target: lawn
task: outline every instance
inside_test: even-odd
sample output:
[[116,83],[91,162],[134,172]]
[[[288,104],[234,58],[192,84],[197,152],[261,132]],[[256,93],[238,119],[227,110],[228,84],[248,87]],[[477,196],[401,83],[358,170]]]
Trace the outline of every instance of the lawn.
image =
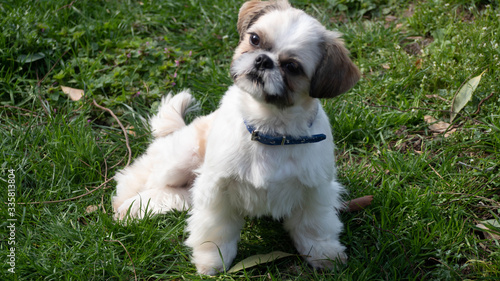
[[[500,95],[500,12],[499,1],[459,0],[427,0],[415,1],[371,0],[291,1],[295,6],[305,10],[331,29],[341,30],[352,58],[364,75],[349,93],[323,102],[334,131],[339,178],[349,191],[346,200],[366,195],[375,195],[372,205],[361,211],[341,214],[345,227],[341,240],[348,248],[349,261],[331,271],[315,271],[300,258],[280,223],[266,218],[249,220],[242,232],[236,262],[253,255],[281,251],[293,255],[233,273],[223,273],[215,277],[199,276],[190,261],[190,251],[183,243],[186,237],[184,230],[187,212],[174,212],[122,225],[113,221],[110,200],[114,191],[113,175],[144,151],[152,137],[143,120],[158,107],[159,97],[188,87],[201,104],[200,115],[213,111],[231,81],[229,74],[232,52],[238,42],[236,27],[237,13],[242,1],[149,1],[22,0],[0,2],[0,202],[5,202],[1,211],[0,280],[185,280],[209,279],[304,280],[496,280],[500,277]],[[469,93],[472,97],[451,121],[451,109],[457,111],[456,97]],[[84,91],[83,97],[73,102],[64,87]],[[480,81],[475,89],[467,86],[474,77]]]

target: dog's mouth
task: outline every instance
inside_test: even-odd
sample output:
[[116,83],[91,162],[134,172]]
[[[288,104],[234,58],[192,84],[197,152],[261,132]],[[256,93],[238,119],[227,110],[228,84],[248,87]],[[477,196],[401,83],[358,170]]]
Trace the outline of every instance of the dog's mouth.
[[231,70],[231,75],[234,81],[241,87],[255,96],[258,97],[267,103],[272,104],[280,108],[284,108],[293,105],[293,100],[291,95],[283,83],[282,78],[279,72],[266,70],[267,69],[258,69],[254,67],[250,67],[249,69],[241,71],[235,71],[238,69],[234,67]]
[[253,84],[261,89],[266,103],[273,104],[280,108],[284,108],[293,105],[293,101],[289,93],[283,87],[279,93],[275,93],[271,94],[266,91],[266,83],[264,78],[262,77],[264,73],[258,70],[253,70],[246,74],[246,78],[250,80]]
[[255,70],[252,70],[246,75],[249,80],[253,83],[261,86],[262,87],[263,87],[265,83],[262,77],[262,74]]

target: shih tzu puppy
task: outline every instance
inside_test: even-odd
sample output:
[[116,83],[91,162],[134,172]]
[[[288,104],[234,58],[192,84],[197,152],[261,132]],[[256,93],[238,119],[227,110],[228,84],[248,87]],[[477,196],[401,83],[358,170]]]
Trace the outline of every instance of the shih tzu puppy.
[[186,244],[192,248],[192,259],[199,273],[212,275],[229,267],[236,255],[238,242],[245,217],[271,216],[277,219],[283,219],[285,228],[290,234],[298,251],[314,268],[332,268],[335,260],[346,261],[345,247],[338,241],[343,225],[337,214],[343,205],[341,198],[344,188],[337,182],[331,126],[318,98],[331,98],[347,91],[358,81],[360,73],[349,57],[339,33],[325,29],[317,20],[300,10],[291,7],[287,0],[263,2],[254,0],[244,3],[240,10],[237,27],[241,40],[234,54],[230,70],[234,83],[226,92],[217,110],[209,115],[197,118],[187,126],[182,118],[194,100],[187,90],[162,100],[159,112],[149,120],[155,138],[144,155],[116,175],[117,189],[113,201],[116,220],[128,217],[142,218],[146,213],[159,214],[173,209],[189,211],[187,230],[189,234]]

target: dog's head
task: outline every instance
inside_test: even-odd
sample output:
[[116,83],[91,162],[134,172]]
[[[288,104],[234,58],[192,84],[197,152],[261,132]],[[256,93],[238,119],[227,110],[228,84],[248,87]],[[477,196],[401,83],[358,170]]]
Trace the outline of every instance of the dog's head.
[[236,85],[259,100],[282,108],[294,105],[300,97],[307,96],[318,98],[331,98],[347,91],[358,81],[360,74],[358,69],[349,58],[349,53],[344,46],[339,33],[327,30],[315,19],[300,10],[292,8],[287,0],[263,2],[252,0],[245,3],[240,9],[237,27],[240,37],[240,42],[235,52],[230,71]]

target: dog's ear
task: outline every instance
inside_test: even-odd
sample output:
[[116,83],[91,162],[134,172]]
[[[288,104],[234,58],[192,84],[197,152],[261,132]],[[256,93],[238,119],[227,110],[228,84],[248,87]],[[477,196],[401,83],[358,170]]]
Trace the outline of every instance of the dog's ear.
[[246,30],[256,22],[258,18],[270,11],[275,10],[283,10],[291,7],[287,0],[283,0],[267,1],[263,2],[259,0],[251,0],[244,3],[240,9],[238,16],[237,29],[240,36],[240,40],[242,40],[245,34]]
[[323,56],[311,80],[310,91],[310,96],[317,98],[332,98],[345,92],[354,86],[360,77],[360,73],[356,65],[350,60],[348,51],[344,46],[343,42],[339,37],[340,34],[332,31],[327,31],[326,38],[323,44]]

